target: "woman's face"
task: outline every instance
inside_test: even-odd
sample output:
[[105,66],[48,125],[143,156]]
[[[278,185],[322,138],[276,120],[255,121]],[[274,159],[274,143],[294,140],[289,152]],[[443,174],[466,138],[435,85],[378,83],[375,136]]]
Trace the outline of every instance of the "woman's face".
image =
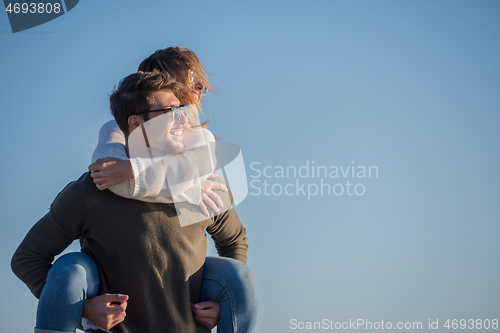
[[190,86],[190,88],[198,103],[201,101],[203,95],[206,91],[206,88],[201,79],[199,79],[197,75],[191,70],[189,70],[188,73],[188,78],[187,82],[189,82]]
[[202,90],[200,90],[194,87],[191,87],[191,90],[196,99],[199,104],[201,100],[203,95],[202,92]]

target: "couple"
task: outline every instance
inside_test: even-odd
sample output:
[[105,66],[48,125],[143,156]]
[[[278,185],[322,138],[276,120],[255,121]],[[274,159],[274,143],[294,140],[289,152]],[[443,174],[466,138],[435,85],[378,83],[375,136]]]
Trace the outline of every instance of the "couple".
[[[71,183],[56,197],[49,211],[28,233],[14,255],[12,269],[39,299],[35,332],[74,332],[82,320],[87,332],[107,331],[128,333],[157,332],[205,332],[216,325],[219,332],[253,332],[256,320],[256,299],[255,280],[246,265],[246,232],[231,204],[231,198],[219,177],[207,179],[207,169],[214,164],[187,165],[188,161],[197,161],[211,152],[194,143],[202,135],[208,143],[214,138],[199,122],[196,112],[204,89],[211,89],[199,60],[193,52],[177,47],[158,51],[142,62],[139,71],[123,79],[110,98],[111,110],[119,128],[105,125],[100,134],[100,143],[93,157],[111,156],[91,165],[88,173]],[[147,125],[154,122],[165,124],[165,142],[171,155],[159,159],[164,169],[177,170],[182,176],[171,183],[172,176],[162,179],[169,185],[150,189],[150,185],[160,182],[156,173],[149,177],[146,159],[122,160],[115,157],[123,157],[125,137],[144,130]],[[177,206],[197,204],[208,215],[207,205],[215,211],[205,220],[184,226],[179,223]],[[63,255],[52,265],[53,258],[76,239],[80,240],[81,252]],[[210,233],[221,257],[206,258],[206,232]],[[130,190],[120,194],[120,183]]]

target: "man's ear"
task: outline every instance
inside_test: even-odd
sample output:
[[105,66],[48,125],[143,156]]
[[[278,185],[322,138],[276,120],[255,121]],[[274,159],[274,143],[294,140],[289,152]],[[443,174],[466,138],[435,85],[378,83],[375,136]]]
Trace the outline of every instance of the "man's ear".
[[138,115],[133,115],[128,118],[129,133],[130,132],[131,132],[136,128],[140,126],[144,121],[142,117]]

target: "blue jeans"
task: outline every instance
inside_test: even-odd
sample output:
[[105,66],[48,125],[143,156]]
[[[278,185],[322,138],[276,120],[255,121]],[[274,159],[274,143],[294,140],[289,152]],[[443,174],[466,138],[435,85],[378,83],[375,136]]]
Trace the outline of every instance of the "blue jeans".
[[[95,297],[99,289],[99,276],[97,266],[89,256],[81,252],[76,252],[61,256],[54,264],[48,274],[45,285],[39,300],[36,323],[36,329],[43,333],[43,330],[59,332],[73,332],[80,327],[84,299]],[[220,257],[206,257],[200,299],[202,301],[212,300],[221,302],[221,313],[217,328],[218,333],[252,333],[256,324],[257,304],[256,282],[249,268],[238,260]]]

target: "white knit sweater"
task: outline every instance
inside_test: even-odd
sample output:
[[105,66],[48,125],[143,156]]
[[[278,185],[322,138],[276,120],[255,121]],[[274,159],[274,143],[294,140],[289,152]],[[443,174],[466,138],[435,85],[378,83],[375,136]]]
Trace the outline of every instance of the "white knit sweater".
[[105,123],[100,130],[98,144],[93,154],[92,162],[105,157],[113,157],[125,160],[130,160],[133,170],[134,178],[109,188],[112,192],[123,197],[149,202],[169,203],[186,201],[197,206],[201,200],[201,184],[215,169],[216,162],[215,155],[215,138],[209,130],[201,128],[183,134],[183,141],[186,151],[180,154],[167,155],[163,144],[165,140],[165,133],[160,130],[165,127],[166,117],[158,116],[144,123],[144,128],[146,132],[150,146],[147,147],[144,134],[140,126],[131,132],[128,139],[130,159],[127,155],[125,147],[126,141],[123,133],[114,120]]

